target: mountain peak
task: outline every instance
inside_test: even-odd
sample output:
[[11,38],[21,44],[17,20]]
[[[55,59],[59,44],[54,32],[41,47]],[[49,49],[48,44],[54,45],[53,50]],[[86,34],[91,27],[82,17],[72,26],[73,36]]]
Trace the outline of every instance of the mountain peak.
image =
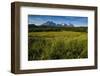
[[55,25],[57,24],[52,21],[48,21],[44,23],[41,25],[52,26],[57,26]]
[[41,26],[45,26],[50,27],[48,26],[52,27],[50,26],[55,27],[74,27],[74,25],[70,23],[68,24],[64,23],[60,24],[56,24],[55,22],[51,21],[46,21],[46,22],[41,25]]

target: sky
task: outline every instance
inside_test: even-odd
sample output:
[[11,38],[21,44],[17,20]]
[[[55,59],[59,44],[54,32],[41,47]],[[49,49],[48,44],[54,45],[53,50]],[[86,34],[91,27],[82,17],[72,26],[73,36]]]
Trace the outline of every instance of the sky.
[[82,27],[88,26],[88,17],[72,16],[58,16],[44,15],[28,15],[28,24],[33,24],[40,25],[48,21],[52,21],[57,24],[63,24],[61,23],[70,24],[70,23],[77,27],[84,26]]

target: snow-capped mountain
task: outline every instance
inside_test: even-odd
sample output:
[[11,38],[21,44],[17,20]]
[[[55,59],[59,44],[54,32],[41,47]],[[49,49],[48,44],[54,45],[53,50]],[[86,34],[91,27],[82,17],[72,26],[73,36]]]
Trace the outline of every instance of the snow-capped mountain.
[[55,25],[57,24],[52,21],[48,21],[44,23],[40,26],[57,26]]
[[53,27],[74,27],[74,25],[70,23],[70,24],[63,23],[61,24],[56,24],[56,23],[52,21],[48,21],[40,25],[40,26]]

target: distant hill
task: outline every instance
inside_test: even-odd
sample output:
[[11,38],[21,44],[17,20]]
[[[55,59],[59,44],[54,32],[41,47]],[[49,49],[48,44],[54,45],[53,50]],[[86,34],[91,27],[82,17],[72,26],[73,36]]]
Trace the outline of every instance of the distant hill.
[[29,28],[34,27],[39,27],[37,25],[33,24],[29,24]]

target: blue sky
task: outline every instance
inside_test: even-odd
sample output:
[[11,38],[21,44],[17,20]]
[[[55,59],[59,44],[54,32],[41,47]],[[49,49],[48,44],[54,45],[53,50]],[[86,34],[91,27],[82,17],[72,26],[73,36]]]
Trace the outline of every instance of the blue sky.
[[69,24],[69,23],[74,24],[74,26],[78,27],[79,26],[88,26],[88,17],[84,17],[74,16],[55,16],[47,15],[49,16],[45,15],[28,15],[28,24],[33,24],[40,25],[48,21],[52,21],[56,23],[56,24],[60,24],[64,23]]

